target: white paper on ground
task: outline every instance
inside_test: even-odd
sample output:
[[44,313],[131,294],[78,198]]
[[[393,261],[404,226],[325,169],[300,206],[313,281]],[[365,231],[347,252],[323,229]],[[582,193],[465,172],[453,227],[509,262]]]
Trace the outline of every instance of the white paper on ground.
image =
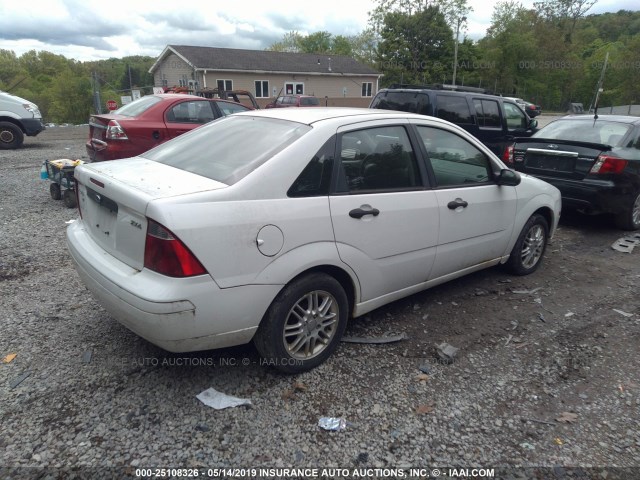
[[206,405],[218,410],[233,407],[244,405],[251,405],[251,401],[248,399],[243,399],[231,396],[218,391],[213,388],[209,388],[196,396],[196,398]]

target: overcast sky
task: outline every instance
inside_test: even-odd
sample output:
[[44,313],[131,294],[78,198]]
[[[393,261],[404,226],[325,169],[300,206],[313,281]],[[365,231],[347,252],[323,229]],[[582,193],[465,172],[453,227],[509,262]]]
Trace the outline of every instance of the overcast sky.
[[[124,0],[37,0],[15,1],[1,0],[0,5],[0,49],[12,50],[18,55],[30,50],[45,50],[78,60],[95,60],[132,55],[158,56],[167,44],[257,49],[263,49],[282,38],[285,33],[296,30],[303,34],[324,30],[336,35],[356,35],[366,27],[369,12],[377,3],[372,0],[328,0],[285,2],[242,0],[228,1]],[[467,35],[475,40],[484,37],[496,0],[468,0],[474,9],[469,18]],[[639,9],[638,0],[599,0],[589,13]],[[534,0],[524,0],[524,5],[531,5]]]

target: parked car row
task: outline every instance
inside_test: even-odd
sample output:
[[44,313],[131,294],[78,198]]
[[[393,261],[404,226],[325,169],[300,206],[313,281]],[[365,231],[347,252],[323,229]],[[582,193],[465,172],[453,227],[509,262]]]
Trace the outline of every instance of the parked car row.
[[88,150],[93,149],[95,160],[107,159],[108,152],[135,157],[107,163],[91,163],[75,168],[76,191],[81,219],[67,228],[68,247],[84,282],[113,317],[143,338],[169,351],[184,352],[231,346],[253,341],[261,355],[283,372],[295,373],[311,369],[325,361],[336,349],[349,317],[358,317],[388,303],[474,271],[502,264],[517,276],[532,273],[540,266],[548,240],[556,230],[561,210],[561,191],[566,205],[588,210],[614,212],[619,226],[629,229],[640,228],[639,118],[563,118],[536,132],[537,124],[511,99],[475,93],[402,88],[381,90],[368,109],[282,108],[255,111],[234,102],[177,95],[153,95],[132,103],[109,115],[92,117]]

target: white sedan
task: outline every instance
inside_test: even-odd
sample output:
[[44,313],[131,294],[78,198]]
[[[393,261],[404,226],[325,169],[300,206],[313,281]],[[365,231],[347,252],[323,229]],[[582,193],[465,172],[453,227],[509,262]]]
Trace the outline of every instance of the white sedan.
[[79,166],[75,171],[81,219],[67,228],[68,247],[83,281],[113,317],[137,334],[168,351],[183,352],[231,346],[253,341],[266,362],[288,373],[309,370],[326,360],[337,347],[349,317],[357,317],[390,302],[483,268],[504,264],[516,275],[530,274],[540,266],[547,242],[557,227],[562,203],[556,187],[510,170],[481,143],[458,127],[437,118],[397,112],[340,108],[274,109],[236,114],[208,124],[134,158]]

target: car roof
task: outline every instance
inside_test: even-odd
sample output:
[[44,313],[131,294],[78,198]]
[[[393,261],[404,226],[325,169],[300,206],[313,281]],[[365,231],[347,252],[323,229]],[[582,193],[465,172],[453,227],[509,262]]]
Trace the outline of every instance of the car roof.
[[[398,111],[361,108],[339,107],[319,107],[311,109],[296,109],[290,108],[257,110],[237,113],[233,116],[256,116],[287,120],[310,125],[321,121],[342,118],[357,117],[358,121],[377,120],[388,118],[409,118],[424,119],[425,115],[421,115]],[[433,120],[438,120],[434,117],[427,117]]]
[[465,91],[446,89],[424,88],[383,88],[385,89],[380,89],[378,93],[389,92],[398,93],[396,92],[404,93],[402,92],[413,93],[422,93],[431,92],[443,95],[455,95],[468,97],[469,96],[476,98],[484,98],[508,100],[515,102],[515,99],[498,95],[486,93]]
[[[620,115],[598,114],[598,120],[603,120],[615,122],[619,123],[632,124],[640,124],[640,117],[637,117],[625,115]],[[585,114],[583,115],[567,115],[559,118],[554,121],[564,120],[589,121],[594,121],[594,114]]]

